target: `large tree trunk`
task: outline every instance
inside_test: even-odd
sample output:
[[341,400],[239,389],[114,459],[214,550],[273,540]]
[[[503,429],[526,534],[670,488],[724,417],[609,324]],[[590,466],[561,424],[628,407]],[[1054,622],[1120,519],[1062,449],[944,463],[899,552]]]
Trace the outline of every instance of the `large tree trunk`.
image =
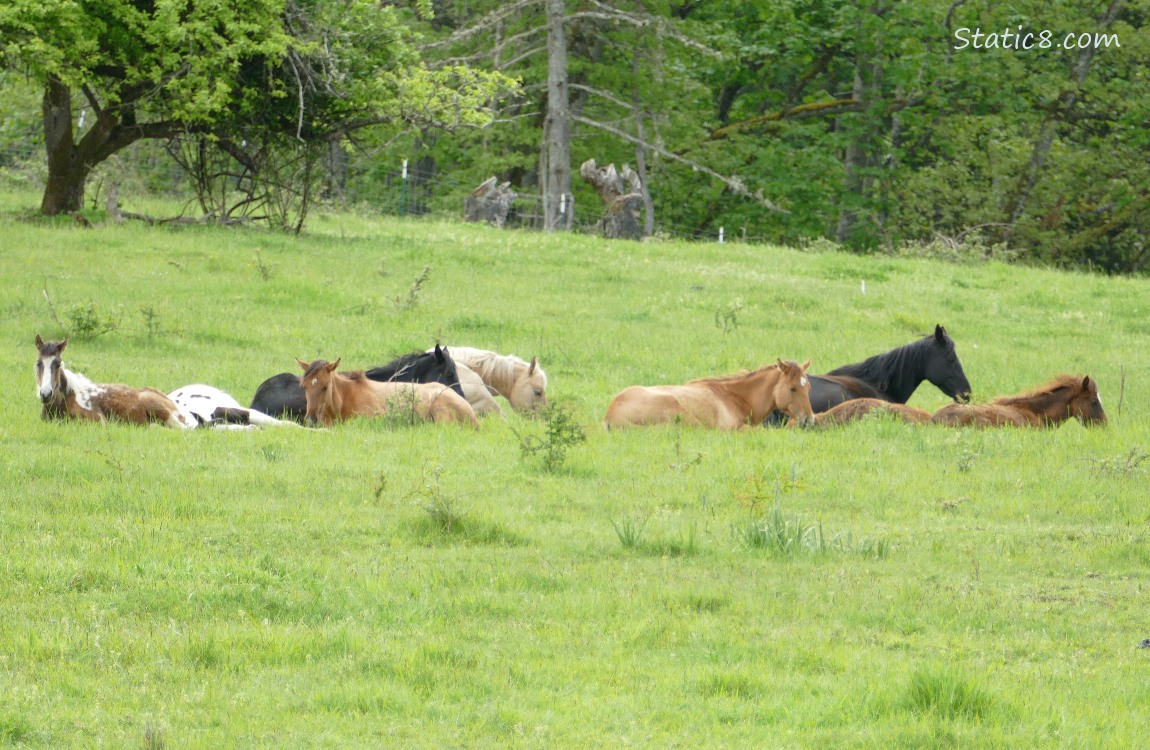
[[544,141],[542,150],[543,226],[545,231],[569,229],[572,223],[573,213],[571,190],[569,89],[567,79],[567,48],[564,24],[565,16],[565,0],[546,0],[548,30],[547,49],[548,53],[547,114],[544,123]]
[[45,143],[47,153],[48,177],[42,201],[41,212],[45,215],[55,215],[79,210],[83,203],[85,183],[91,167],[82,160],[74,144],[70,89],[55,77],[51,77],[46,86],[42,102]]

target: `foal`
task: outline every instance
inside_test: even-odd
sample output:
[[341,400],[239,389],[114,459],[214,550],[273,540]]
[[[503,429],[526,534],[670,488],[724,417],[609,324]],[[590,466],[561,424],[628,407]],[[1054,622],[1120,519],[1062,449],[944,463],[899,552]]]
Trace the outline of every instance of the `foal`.
[[1096,381],[1088,376],[1061,375],[1036,390],[1018,395],[998,397],[988,404],[969,405],[948,404],[933,414],[932,422],[941,424],[984,427],[1018,426],[1027,427],[1046,427],[1059,424],[1071,418],[1077,419],[1086,426],[1107,424],[1107,417],[1102,405]]
[[197,427],[197,421],[193,415],[182,409],[162,392],[152,388],[137,388],[116,384],[96,384],[81,374],[65,369],[62,354],[68,342],[67,337],[61,341],[45,341],[37,334],[35,342],[39,352],[35,367],[39,397],[42,403],[42,418],[46,420],[65,419],[80,419],[96,421],[113,420],[136,424],[158,423],[176,429],[190,429]]
[[380,382],[368,379],[363,371],[336,373],[341,360],[330,362],[321,359],[308,363],[297,358],[297,363],[304,372],[299,381],[305,392],[307,409],[305,421],[310,424],[320,423],[326,426],[357,416],[381,416],[395,409],[410,409],[410,415],[423,421],[463,423],[478,429],[479,425],[474,411],[468,402],[451,388],[439,383]]
[[734,430],[761,423],[773,410],[779,409],[801,425],[813,424],[814,418],[809,399],[810,381],[806,374],[810,359],[802,365],[779,359],[777,363],[744,374],[697,379],[683,385],[631,386],[618,393],[609,405],[604,422],[608,428],[621,426],[678,423],[728,430]]

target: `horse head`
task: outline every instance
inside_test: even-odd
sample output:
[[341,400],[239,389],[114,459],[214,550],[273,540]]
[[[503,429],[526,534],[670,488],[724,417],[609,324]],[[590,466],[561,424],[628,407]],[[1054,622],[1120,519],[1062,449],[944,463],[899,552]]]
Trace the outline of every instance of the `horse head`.
[[1068,404],[1068,413],[1085,425],[1106,424],[1107,418],[1100,397],[1096,381],[1088,376],[1084,376],[1077,384]]
[[341,358],[333,362],[320,359],[307,363],[297,358],[297,363],[304,372],[299,381],[305,392],[307,407],[304,423],[313,425],[319,422],[329,427],[339,415],[339,396],[334,385],[334,374],[340,363]]
[[545,373],[538,365],[537,358],[533,357],[525,370],[518,374],[512,387],[508,399],[513,409],[517,411],[532,411],[546,407],[546,391],[547,381]]
[[801,365],[793,361],[784,361],[779,358],[776,363],[781,374],[774,388],[775,407],[790,417],[801,426],[812,425],[816,422],[809,397],[811,385],[810,380],[806,373],[811,363],[809,359]]
[[934,333],[930,339],[929,352],[924,372],[925,378],[956,402],[969,403],[971,399],[971,388],[957,355],[953,341],[942,326],[937,324]]
[[62,354],[68,342],[67,337],[60,341],[45,341],[37,334],[35,338],[35,342],[38,349],[38,356],[35,366],[38,395],[42,403],[47,404],[63,395],[64,387],[64,380]]

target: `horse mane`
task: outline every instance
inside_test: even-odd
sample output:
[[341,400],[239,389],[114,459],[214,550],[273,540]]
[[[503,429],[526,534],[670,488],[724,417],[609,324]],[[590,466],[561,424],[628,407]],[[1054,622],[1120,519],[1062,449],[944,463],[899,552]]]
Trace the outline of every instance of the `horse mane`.
[[1031,391],[1011,396],[1001,396],[994,399],[990,404],[1005,406],[1012,406],[1022,403],[1028,403],[1037,402],[1046,405],[1054,399],[1056,392],[1067,389],[1074,390],[1081,389],[1082,379],[1078,376],[1063,374],[1057,376],[1047,383]]
[[885,395],[907,399],[922,381],[923,364],[930,349],[934,344],[934,336],[927,336],[919,340],[896,348],[888,352],[870,357],[862,362],[839,367],[825,374],[850,376],[874,385]]
[[[509,389],[517,378],[517,373],[530,367],[529,362],[515,355],[505,355],[490,351],[466,347],[456,347],[448,346],[447,351],[456,361],[464,363],[478,374],[483,380],[504,385]],[[546,373],[536,364],[535,370],[546,384]]]
[[703,385],[714,384],[719,385],[730,382],[743,379],[762,372],[773,369],[779,369],[778,364],[770,364],[754,370],[743,370],[724,375],[703,377],[688,381],[688,384],[695,385]]
[[326,368],[329,364],[328,360],[318,359],[310,364],[301,377],[302,378],[306,378],[313,375],[323,368]]

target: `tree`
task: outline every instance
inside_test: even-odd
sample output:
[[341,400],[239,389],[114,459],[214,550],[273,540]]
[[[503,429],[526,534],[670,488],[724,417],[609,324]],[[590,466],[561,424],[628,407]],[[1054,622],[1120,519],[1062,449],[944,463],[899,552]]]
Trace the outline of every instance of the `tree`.
[[[179,134],[206,134],[216,139],[239,159],[245,135],[283,134],[305,143],[337,138],[356,129],[391,121],[449,126],[487,122],[486,105],[496,88],[509,82],[504,76],[478,73],[453,65],[432,72],[421,65],[398,10],[367,0],[348,0],[337,5],[316,0],[261,0],[164,2],[149,0],[96,0],[86,3],[45,3],[38,0],[11,0],[0,8],[0,33],[7,40],[0,63],[24,70],[42,82],[44,131],[49,174],[40,210],[48,215],[80,209],[88,174],[107,158],[142,138],[168,139]],[[77,95],[95,119],[81,131],[75,119]],[[429,0],[420,0],[420,8],[429,13]]]

